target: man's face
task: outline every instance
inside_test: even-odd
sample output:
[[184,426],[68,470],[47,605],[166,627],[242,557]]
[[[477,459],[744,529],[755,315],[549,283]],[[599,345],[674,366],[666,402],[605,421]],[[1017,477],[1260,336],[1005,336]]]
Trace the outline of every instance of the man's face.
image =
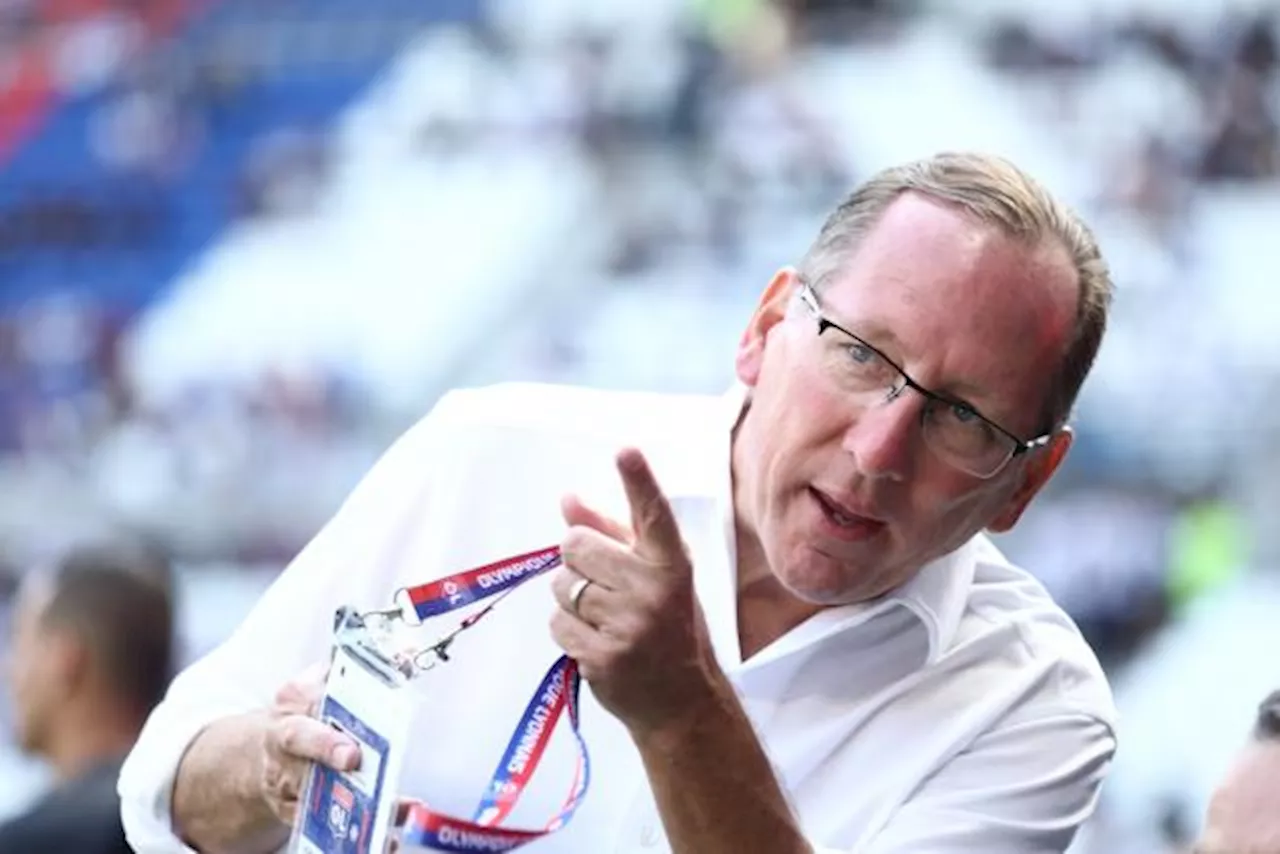
[[1209,806],[1201,839],[1194,850],[1198,854],[1280,854],[1280,740],[1251,742],[1241,753],[1224,780],[1215,791]]
[[14,715],[14,738],[24,751],[39,754],[47,749],[51,720],[63,695],[60,683],[57,647],[62,641],[52,637],[42,622],[42,616],[48,601],[48,586],[33,575],[24,582],[15,601],[6,671]]
[[[785,270],[773,280],[740,343],[736,373],[750,389],[750,405],[735,437],[735,492],[740,524],[758,541],[771,573],[794,595],[813,604],[836,604],[871,599],[901,584],[928,561],[955,548],[984,527],[1007,528],[1052,473],[1069,444],[1069,433],[1061,433],[1050,447],[1016,459],[994,478],[980,479],[946,463],[925,445],[920,428],[925,398],[910,389],[891,401],[856,402],[826,372],[830,331],[818,337],[816,321],[802,311],[787,313],[797,281]],[[1078,297],[1077,278],[1065,248],[1052,243],[1037,247],[1021,245],[951,209],[911,194],[896,200],[818,297],[825,316],[879,348],[924,387],[967,402],[991,420],[1027,440],[1042,431],[1041,413],[1073,328]]]

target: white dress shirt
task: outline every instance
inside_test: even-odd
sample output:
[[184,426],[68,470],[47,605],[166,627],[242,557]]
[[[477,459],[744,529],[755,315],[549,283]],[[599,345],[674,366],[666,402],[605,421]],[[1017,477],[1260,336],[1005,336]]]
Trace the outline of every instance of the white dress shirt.
[[[614,455],[625,444],[642,448],[675,510],[695,567],[695,581],[719,662],[737,689],[805,833],[818,852],[973,853],[1062,852],[1092,810],[1114,750],[1113,705],[1103,673],[1074,626],[1033,579],[1007,562],[984,535],[925,568],[909,583],[879,601],[824,610],[744,662],[738,648],[729,454],[730,430],[744,403],[740,388],[726,398],[664,395],[517,384],[451,393],[394,445],[224,644],[181,674],[152,716],[120,775],[124,825],[139,854],[187,850],[171,832],[168,799],[186,745],[213,719],[268,705],[279,685],[328,654],[333,612],[341,605],[387,608],[395,590],[558,542],[565,530],[558,503],[567,490],[620,519],[630,518]],[[453,646],[453,660],[416,683],[421,699],[401,790],[455,816],[470,817],[526,701],[557,651],[547,628],[554,604],[547,575],[523,585]],[[581,726],[592,758],[592,786],[569,826],[523,848],[531,854],[668,851],[662,828],[638,755],[623,726],[600,707],[584,685]],[[537,828],[554,815],[569,788],[576,753],[572,736],[562,729],[508,826]],[[418,632],[430,639],[457,623],[458,613],[431,620]]]

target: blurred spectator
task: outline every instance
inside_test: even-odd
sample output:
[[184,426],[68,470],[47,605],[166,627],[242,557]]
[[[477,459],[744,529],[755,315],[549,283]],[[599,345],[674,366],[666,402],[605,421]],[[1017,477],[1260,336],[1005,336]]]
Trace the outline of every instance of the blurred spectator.
[[1193,854],[1269,854],[1280,850],[1280,691],[1275,691],[1260,704],[1252,740],[1242,748],[1230,770],[1215,791],[1208,810],[1204,830]]
[[238,189],[238,205],[240,212],[247,216],[285,217],[306,213],[314,206],[329,167],[329,154],[324,136],[299,128],[288,128],[275,131],[255,141],[243,170]]
[[10,854],[61,852],[108,854],[130,851],[123,836],[115,787],[120,762],[134,742],[150,710],[161,698],[174,671],[173,607],[168,565],[156,555],[143,548],[93,545],[73,549],[50,570],[29,572],[19,591],[7,666],[15,713],[16,738],[24,750],[49,762],[56,780],[54,789],[25,813],[0,826],[0,850]]
[[1237,68],[1230,72],[1222,87],[1222,92],[1213,102],[1209,119],[1209,138],[1201,166],[1202,177],[1208,180],[1246,180],[1273,177],[1277,172],[1277,125],[1272,112],[1267,78],[1244,68]]

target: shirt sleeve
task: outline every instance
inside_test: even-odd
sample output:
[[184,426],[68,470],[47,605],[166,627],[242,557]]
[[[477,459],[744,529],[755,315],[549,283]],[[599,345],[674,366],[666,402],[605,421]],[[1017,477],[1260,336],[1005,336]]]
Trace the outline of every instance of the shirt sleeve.
[[443,457],[435,451],[449,442],[448,396],[389,449],[352,492],[330,521],[284,570],[225,642],[181,673],[151,715],[123,767],[118,782],[122,820],[129,843],[140,854],[192,851],[172,831],[170,799],[179,764],[190,742],[216,719],[269,706],[280,686],[329,654],[334,612],[339,606],[386,607],[387,588],[396,569],[395,553],[403,544],[403,533],[429,518],[430,490],[426,473]]
[[[1094,811],[1103,779],[1111,763],[1116,744],[1112,728],[1095,717],[1072,713],[1013,723],[982,736],[926,782],[869,841],[853,850],[860,854],[1062,854],[1070,846],[1078,828]],[[819,854],[836,854],[820,847]]]

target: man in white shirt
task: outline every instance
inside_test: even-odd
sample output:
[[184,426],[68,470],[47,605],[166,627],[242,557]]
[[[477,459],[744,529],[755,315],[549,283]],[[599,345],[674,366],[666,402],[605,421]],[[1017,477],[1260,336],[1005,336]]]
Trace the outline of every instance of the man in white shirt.
[[[591,755],[591,788],[567,825],[526,844],[530,853],[672,850],[681,854],[828,852],[1062,852],[1093,807],[1114,750],[1112,701],[1103,674],[1073,625],[1029,576],[1006,562],[982,532],[1008,530],[1058,466],[1071,443],[1065,422],[1101,341],[1112,285],[1090,232],[1029,177],[999,158],[945,154],[877,174],[834,213],[799,266],[777,272],[748,323],[736,355],[738,386],[723,399],[516,385],[451,393],[395,445],[223,646],[179,676],[121,773],[124,824],[137,851],[271,851],[283,842],[307,759],[349,769],[352,743],[313,719],[316,681],[294,676],[327,658],[335,608],[387,609],[397,590],[549,545],[561,545],[565,565],[518,588],[454,645],[452,660],[412,684],[420,696],[400,792],[453,816],[475,809],[520,709],[556,655],[572,656],[590,690],[582,692],[581,731]],[[503,826],[537,829],[558,811],[575,770],[576,741],[557,730],[533,783]],[[427,621],[424,640],[453,624]]]

